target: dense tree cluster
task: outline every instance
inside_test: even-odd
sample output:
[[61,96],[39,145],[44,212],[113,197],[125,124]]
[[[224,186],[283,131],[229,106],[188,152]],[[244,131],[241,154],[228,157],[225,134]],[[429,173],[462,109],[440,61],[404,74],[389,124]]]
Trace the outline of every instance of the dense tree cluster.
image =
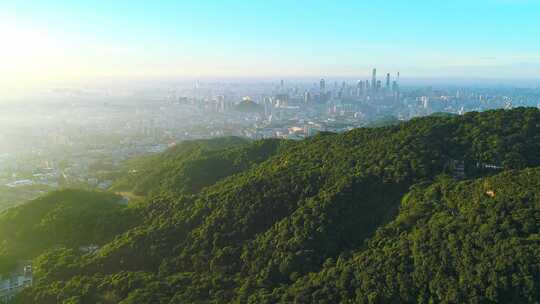
[[139,224],[138,210],[120,204],[122,199],[120,196],[108,193],[79,190],[63,190],[50,193],[37,199],[7,210],[0,214],[0,273],[9,273],[19,263],[31,259],[49,249],[57,247],[78,248],[84,246],[101,245],[110,241],[116,236]]
[[[457,303],[527,302],[539,301],[540,250],[539,245],[540,199],[537,190],[540,185],[540,169],[526,169],[540,166],[540,110],[519,108],[511,111],[494,111],[454,116],[437,115],[381,128],[363,128],[340,134],[324,133],[300,142],[260,141],[221,148],[200,148],[208,143],[193,142],[143,162],[137,172],[121,181],[121,186],[149,196],[142,207],[140,224],[118,235],[94,254],[83,255],[69,248],[58,248],[46,252],[35,260],[35,286],[20,295],[19,303],[320,303]],[[455,180],[455,162],[464,163],[465,181]]]
[[451,180],[443,180],[428,186],[416,186],[403,199],[399,215],[390,223],[380,228],[368,242],[365,249],[353,252],[350,256],[327,260],[324,266],[318,273],[309,275],[297,280],[281,294],[270,301],[305,303],[337,303],[350,301],[360,303],[534,303],[540,300],[540,192],[540,169],[527,169],[522,171],[510,171],[493,177],[458,183]]
[[224,178],[246,170],[252,166],[265,160],[279,151],[281,146],[285,145],[284,141],[273,139],[264,140],[249,144],[248,140],[236,137],[228,137],[216,139],[186,141],[158,155],[133,159],[127,162],[125,166],[124,175],[114,184],[114,190],[131,191],[138,195],[149,195],[165,191],[177,194],[194,194]]

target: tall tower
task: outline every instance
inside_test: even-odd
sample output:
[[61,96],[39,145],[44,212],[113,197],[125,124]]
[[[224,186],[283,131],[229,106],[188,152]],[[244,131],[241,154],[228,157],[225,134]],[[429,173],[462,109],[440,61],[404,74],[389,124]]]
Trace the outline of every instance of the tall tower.
[[365,83],[363,81],[359,80],[357,84],[356,92],[356,96],[359,97],[361,97],[363,93],[364,89],[364,87]]
[[400,101],[400,86],[399,82],[400,78],[400,74],[398,71],[396,79],[393,83],[393,87],[392,89],[394,96],[395,101]]
[[386,78],[386,89],[389,90],[390,88],[390,73],[387,73]]
[[326,90],[325,81],[326,80],[322,79],[320,81],[320,92],[322,94],[320,95],[325,94]]
[[376,89],[376,83],[377,83],[376,79],[376,75],[377,71],[375,67],[372,72],[372,79],[371,83],[373,91],[377,90]]
[[304,96],[304,103],[307,104],[311,103],[311,95],[309,91],[305,91]]

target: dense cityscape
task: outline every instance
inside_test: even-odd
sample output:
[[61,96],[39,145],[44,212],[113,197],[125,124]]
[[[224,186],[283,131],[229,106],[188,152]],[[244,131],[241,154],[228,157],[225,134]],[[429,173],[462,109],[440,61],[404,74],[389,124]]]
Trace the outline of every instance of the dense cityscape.
[[[478,88],[401,86],[399,72],[393,76],[388,72],[381,81],[374,68],[371,79],[355,81],[331,81],[324,79],[314,83],[286,81],[252,83],[204,82],[169,84],[148,88],[114,91],[110,89],[51,89],[43,93],[43,100],[36,104],[22,103],[3,105],[4,118],[0,123],[3,131],[0,135],[0,186],[2,196],[0,208],[5,208],[59,186],[74,185],[102,189],[110,188],[115,173],[125,160],[141,155],[157,153],[184,140],[231,136],[259,139],[265,138],[302,139],[320,132],[342,132],[361,127],[391,124],[437,113],[461,114],[472,111],[482,111],[499,108],[510,109],[514,107],[540,107],[540,89],[505,87]],[[18,121],[9,119],[18,116]]]

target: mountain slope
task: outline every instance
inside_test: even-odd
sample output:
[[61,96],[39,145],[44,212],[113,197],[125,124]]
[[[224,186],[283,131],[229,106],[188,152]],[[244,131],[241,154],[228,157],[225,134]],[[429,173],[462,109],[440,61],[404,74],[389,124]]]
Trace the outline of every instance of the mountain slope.
[[425,187],[416,187],[404,198],[399,216],[389,224],[381,228],[369,242],[366,249],[352,253],[351,257],[341,257],[336,260],[328,260],[320,272],[298,280],[287,291],[281,302],[310,303],[333,303],[351,300],[358,303],[387,303],[391,302],[410,303],[530,303],[540,300],[540,196],[540,168],[520,171],[510,171],[493,177],[458,183],[447,180]]
[[112,194],[79,190],[63,190],[50,193],[42,197],[0,213],[0,273],[8,272],[20,261],[33,258],[47,249],[59,246],[74,247],[105,244],[115,236],[129,229],[138,222],[135,210],[128,208],[119,204],[121,197]]
[[234,137],[205,140],[196,140],[183,142],[161,154],[156,156],[138,158],[127,163],[125,176],[119,179],[112,188],[118,190],[131,191],[138,195],[158,194],[163,191],[177,195],[182,194],[194,194],[222,179],[248,169],[252,166],[265,160],[279,151],[281,146],[285,145],[285,141],[270,139],[252,143],[244,139]]
[[[369,250],[364,241],[378,236],[377,229],[402,216],[398,211],[402,199],[413,185],[430,185],[442,174],[455,174],[453,163],[457,161],[465,164],[464,175],[469,178],[493,175],[502,170],[540,166],[540,112],[535,109],[517,109],[512,111],[496,111],[469,114],[457,117],[428,117],[389,127],[373,129],[359,129],[339,135],[323,134],[279,149],[256,164],[219,180],[214,180],[196,193],[157,191],[145,206],[145,223],[117,237],[94,255],[81,256],[75,252],[63,250],[50,252],[40,258],[36,266],[36,286],[21,297],[25,302],[55,303],[60,299],[83,303],[167,303],[172,302],[195,303],[251,302],[256,303],[290,301],[297,295],[310,294],[312,290],[306,291],[295,284],[325,288],[323,272],[336,260],[348,261],[351,254],[355,256]],[[351,284],[321,294],[321,303],[354,300],[358,282],[344,279]],[[423,298],[413,292],[405,297],[374,294],[372,299],[398,299],[411,302],[433,296],[424,291]],[[309,302],[309,297],[296,299],[301,302]],[[402,254],[409,254],[404,246]],[[68,266],[61,261],[71,261]]]

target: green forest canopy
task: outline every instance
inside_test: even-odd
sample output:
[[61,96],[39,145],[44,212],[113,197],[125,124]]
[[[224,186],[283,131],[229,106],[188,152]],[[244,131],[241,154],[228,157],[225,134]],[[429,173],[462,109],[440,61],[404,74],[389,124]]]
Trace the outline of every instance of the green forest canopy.
[[[457,303],[496,303],[540,301],[539,241],[540,203],[537,191],[540,183],[540,135],[540,110],[520,108],[510,111],[499,110],[453,117],[437,116],[416,119],[393,126],[357,129],[343,134],[322,134],[299,142],[261,141],[185,154],[181,147],[141,163],[148,181],[138,184],[141,178],[127,177],[117,185],[149,196],[145,203],[137,207],[132,225],[109,240],[94,254],[82,254],[68,245],[56,246],[34,260],[35,284],[17,298],[20,303],[338,303]],[[455,180],[455,161],[464,163],[465,180]]]

